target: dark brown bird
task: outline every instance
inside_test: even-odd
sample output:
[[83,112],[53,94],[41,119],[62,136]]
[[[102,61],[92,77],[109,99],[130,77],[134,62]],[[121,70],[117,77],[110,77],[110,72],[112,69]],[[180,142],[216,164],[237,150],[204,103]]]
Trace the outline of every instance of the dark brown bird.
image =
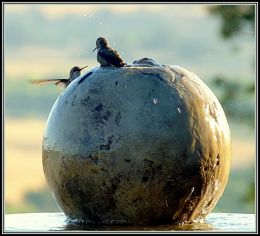
[[74,66],[70,71],[70,73],[69,78],[65,79],[48,79],[36,80],[32,80],[29,82],[36,84],[42,84],[51,82],[55,82],[55,85],[61,88],[65,88],[75,79],[81,75],[81,70],[87,67],[88,66],[85,66],[81,68],[77,66]]
[[114,49],[110,47],[108,42],[105,38],[101,37],[99,37],[96,41],[96,47],[93,51],[93,53],[96,49],[98,50],[97,55],[97,60],[101,65],[102,66],[110,66],[121,67],[125,65],[127,65],[126,64],[121,57],[118,52]]

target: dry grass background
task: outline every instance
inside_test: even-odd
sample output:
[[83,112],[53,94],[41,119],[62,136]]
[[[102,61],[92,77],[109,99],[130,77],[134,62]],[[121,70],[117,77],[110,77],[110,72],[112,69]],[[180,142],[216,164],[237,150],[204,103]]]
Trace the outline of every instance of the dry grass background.
[[23,202],[23,195],[29,190],[37,190],[41,188],[45,184],[45,180],[42,167],[41,158],[41,146],[43,133],[45,122],[41,120],[27,120],[9,119],[5,121],[5,157],[4,161],[5,165],[5,196],[6,202],[18,204]]

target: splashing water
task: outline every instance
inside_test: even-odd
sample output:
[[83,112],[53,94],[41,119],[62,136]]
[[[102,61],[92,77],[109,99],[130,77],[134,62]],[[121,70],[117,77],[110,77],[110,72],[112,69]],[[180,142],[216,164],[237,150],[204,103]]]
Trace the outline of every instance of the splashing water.
[[214,187],[214,191],[217,191],[218,190],[220,186],[220,182],[217,180],[215,180]]
[[201,157],[199,152],[197,151],[196,151],[199,157]]
[[181,113],[181,109],[178,107],[177,109],[179,113]]
[[158,104],[159,100],[157,98],[153,98],[153,102],[154,104]]

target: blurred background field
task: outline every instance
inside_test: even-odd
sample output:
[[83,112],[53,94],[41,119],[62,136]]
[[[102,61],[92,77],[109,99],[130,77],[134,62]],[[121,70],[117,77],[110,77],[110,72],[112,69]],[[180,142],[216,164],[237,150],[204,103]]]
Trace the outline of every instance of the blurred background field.
[[5,213],[34,212],[50,212],[59,210],[47,186],[42,169],[41,156],[41,146],[44,127],[53,104],[62,91],[52,85],[36,86],[29,83],[30,79],[67,78],[69,70],[72,66],[97,66],[96,53],[92,53],[97,36],[105,36],[110,42],[112,47],[116,48],[128,64],[143,57],[150,57],[162,64],[180,65],[192,71],[200,77],[218,97],[224,109],[231,129],[233,154],[232,159],[232,166],[228,185],[214,212],[228,212],[255,213],[255,171],[256,153],[255,130],[255,60],[256,54],[254,5],[231,6],[225,5],[214,6],[194,4],[83,4],[4,4],[4,119],[4,189]]

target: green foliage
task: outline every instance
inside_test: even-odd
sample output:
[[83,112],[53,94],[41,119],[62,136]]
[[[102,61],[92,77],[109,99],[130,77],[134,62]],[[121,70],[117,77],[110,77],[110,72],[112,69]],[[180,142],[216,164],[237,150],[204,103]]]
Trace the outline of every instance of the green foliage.
[[45,188],[40,191],[34,192],[27,192],[26,196],[25,194],[25,199],[27,203],[29,203],[38,210],[36,211],[43,212],[55,212],[60,211],[54,198],[51,194],[49,189],[47,188]]
[[255,124],[255,86],[254,82],[245,82],[245,80],[238,79],[236,80],[229,79],[221,76],[217,76],[210,82],[214,92],[218,98],[224,110],[226,115],[233,120],[247,123],[254,128]]
[[226,39],[228,39],[239,34],[248,24],[252,28],[250,28],[254,33],[255,25],[255,6],[253,5],[218,5],[216,6],[210,6],[209,9],[210,13],[211,13],[221,18],[222,22],[221,31],[221,35]]
[[37,206],[33,206],[29,203],[24,203],[21,205],[17,205],[6,203],[5,206],[5,213],[8,214],[23,213],[34,212],[38,212],[38,208]]
[[15,205],[7,203],[5,205],[5,212],[6,214],[19,213],[23,213],[52,212],[57,212],[61,211],[58,206],[56,202],[49,189],[50,188],[43,188],[42,190],[38,191],[30,191],[25,194],[25,199],[22,205]]
[[61,92],[59,89],[52,84],[49,85],[39,86],[31,84],[26,80],[7,80],[5,83],[4,101],[5,107],[5,115],[8,117],[27,117],[42,118],[47,119],[49,113],[55,101],[58,97]]
[[244,201],[248,203],[252,203],[251,204],[255,202],[255,184],[256,183],[252,182],[248,185],[248,189],[244,197],[243,198]]
[[249,207],[255,204],[256,195],[256,191],[255,178],[254,179],[255,174],[255,170],[251,170],[250,173],[250,180],[248,182],[247,190],[245,192],[242,196],[241,198],[244,203]]
[[245,169],[231,170],[228,182],[224,192],[219,201],[214,209],[214,212],[241,213],[255,213],[255,180],[253,167]]

